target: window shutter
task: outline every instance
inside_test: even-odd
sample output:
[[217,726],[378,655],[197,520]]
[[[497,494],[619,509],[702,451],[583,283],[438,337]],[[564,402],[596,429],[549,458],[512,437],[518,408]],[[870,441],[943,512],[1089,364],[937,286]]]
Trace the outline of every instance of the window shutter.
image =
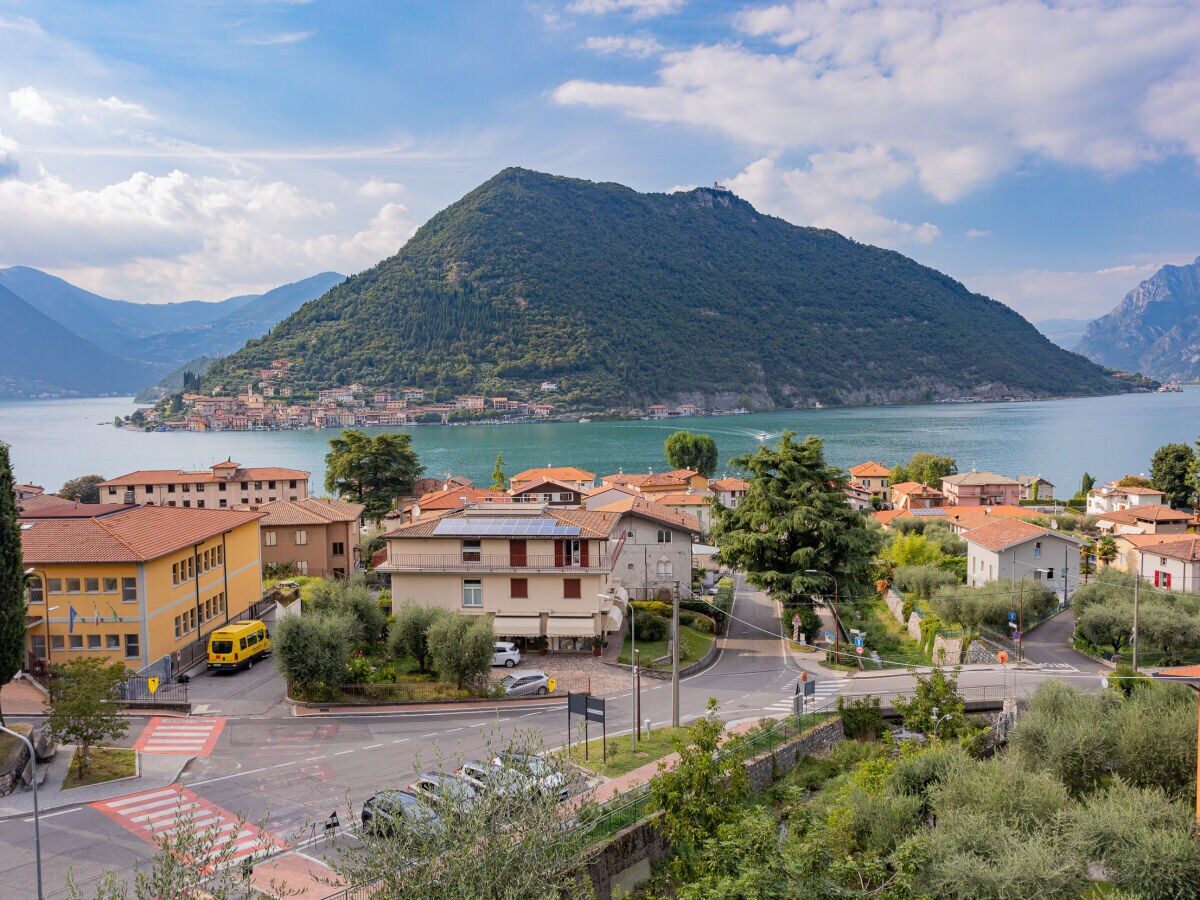
[[585,568],[589,566],[589,541],[585,540],[580,540],[580,565]]
[[555,559],[554,563],[555,567],[563,567],[564,563],[564,542],[561,538],[554,541],[554,553]]

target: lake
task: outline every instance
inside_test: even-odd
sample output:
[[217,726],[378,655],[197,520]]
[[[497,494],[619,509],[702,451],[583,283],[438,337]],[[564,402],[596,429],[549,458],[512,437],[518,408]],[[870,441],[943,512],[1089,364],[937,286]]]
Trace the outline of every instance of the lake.
[[[409,430],[421,461],[431,475],[452,472],[489,485],[496,454],[502,451],[508,475],[536,466],[575,465],[600,474],[667,469],[662,442],[679,428],[709,433],[717,440],[722,460],[758,447],[757,433],[787,430],[824,437],[828,461],[845,467],[870,459],[890,465],[924,449],[956,457],[961,472],[974,468],[1010,474],[1040,474],[1056,484],[1059,496],[1073,494],[1085,469],[1100,481],[1148,471],[1151,455],[1162,443],[1193,442],[1200,431],[1200,387],[1190,386],[1183,393],[1139,394],[1040,402],[918,405],[785,411],[664,421],[557,423],[499,426],[426,426],[365,431]],[[129,397],[73,400],[0,402],[0,439],[11,446],[17,479],[55,490],[69,478],[94,472],[109,477],[144,468],[205,468],[227,456],[245,465],[294,467],[312,471],[314,492],[323,492],[325,444],[337,431],[189,433],[139,433],[112,427],[113,416],[129,414],[135,406]]]

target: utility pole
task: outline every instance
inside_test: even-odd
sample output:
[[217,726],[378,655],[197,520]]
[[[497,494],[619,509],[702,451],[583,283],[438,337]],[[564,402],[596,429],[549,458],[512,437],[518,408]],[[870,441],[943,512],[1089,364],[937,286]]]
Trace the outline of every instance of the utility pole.
[[637,724],[638,706],[638,669],[637,662],[635,612],[632,601],[629,602],[630,617],[629,615],[631,642],[631,701],[633,717],[635,726],[631,731],[631,751],[636,753],[638,734]]
[[680,723],[680,583],[677,579],[675,583],[675,589],[672,616],[672,689],[671,693],[672,705],[672,727],[679,727]]
[[640,682],[640,650],[634,650],[635,678],[635,692],[636,700],[634,705],[635,711],[635,730],[639,739],[641,738],[641,725]]
[[1141,554],[1139,551],[1139,571],[1135,573],[1135,579],[1133,601],[1133,623],[1130,643],[1132,653],[1131,666],[1133,673],[1137,673],[1138,661],[1137,655],[1138,649],[1138,624],[1139,602],[1139,588],[1141,577],[1140,571],[1141,567]]
[[1023,661],[1023,639],[1024,635],[1023,622],[1023,598],[1024,578],[1020,583],[1019,602],[1017,652],[1018,654],[1018,662]]

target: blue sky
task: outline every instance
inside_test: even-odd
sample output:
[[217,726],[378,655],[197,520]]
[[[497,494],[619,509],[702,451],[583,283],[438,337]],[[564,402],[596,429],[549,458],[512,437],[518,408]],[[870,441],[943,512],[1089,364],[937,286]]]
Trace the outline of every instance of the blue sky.
[[1100,315],[1163,263],[1188,262],[1200,255],[1200,10],[1195,2],[829,0],[825,2],[728,4],[687,0],[558,0],[365,3],[288,0],[0,3],[0,264],[40,267],[106,295],[142,301],[213,299],[268,287],[322,270],[358,271],[391,254],[430,216],[508,164],[659,191],[721,181],[766,212],[902,251],[1010,304],[1033,320]]

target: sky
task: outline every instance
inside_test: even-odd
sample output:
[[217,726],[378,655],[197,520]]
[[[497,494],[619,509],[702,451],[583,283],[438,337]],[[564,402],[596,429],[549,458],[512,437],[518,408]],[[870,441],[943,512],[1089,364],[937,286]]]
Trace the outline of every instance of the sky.
[[395,252],[426,219],[508,165],[657,191],[721,182],[764,212],[900,251],[1012,306],[1031,320],[1098,317],[1163,264],[1189,263],[1200,255],[1200,2],[1094,0],[825,0],[775,4],[658,0],[473,0],[378,2],[353,0],[0,0],[0,264],[38,267],[103,295],[142,302],[219,298],[259,291],[324,270],[357,273]]

